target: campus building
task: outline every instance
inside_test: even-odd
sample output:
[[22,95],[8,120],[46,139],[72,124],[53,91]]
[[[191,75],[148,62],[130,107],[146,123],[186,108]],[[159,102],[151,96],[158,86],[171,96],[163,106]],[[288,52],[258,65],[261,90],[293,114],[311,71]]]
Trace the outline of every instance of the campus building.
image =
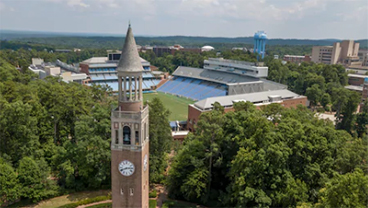
[[366,100],[368,96],[368,75],[350,74],[348,74],[348,86],[345,86],[345,88],[350,90],[358,92],[362,97],[362,100]]
[[295,63],[299,64],[303,62],[309,62],[311,61],[311,57],[307,55],[305,56],[289,55],[284,55],[283,60],[283,61],[292,62],[290,63]]
[[[93,83],[98,84],[106,84],[111,87],[114,92],[118,92],[118,85],[117,68],[121,55],[121,51],[113,51],[108,52],[107,57],[93,57],[89,59],[83,61],[79,64],[81,72],[85,73],[90,77],[86,83],[88,85]],[[151,72],[150,67],[150,63],[144,59],[140,58],[140,61],[144,70],[142,73],[143,77],[143,87],[142,85],[144,91],[148,91],[156,88],[156,86],[160,83],[161,79],[154,76]],[[135,86],[133,83],[133,89]]]
[[199,53],[202,51],[201,48],[185,48],[182,46],[177,44],[173,46],[154,46],[152,49],[156,56],[161,56],[165,54],[169,54],[174,55],[176,51],[190,52]]
[[273,103],[278,103],[287,108],[294,107],[295,109],[297,105],[307,105],[307,96],[301,96],[288,90],[283,90],[279,90],[258,92],[245,94],[234,95],[228,96],[214,97],[206,98],[188,106],[188,113],[187,128],[190,132],[194,130],[194,125],[196,125],[198,121],[200,116],[203,112],[207,112],[213,110],[213,103],[217,102],[224,107],[224,112],[234,111],[233,107],[234,103],[242,101],[246,102],[248,101],[253,103],[258,109],[262,106],[267,105]]
[[362,66],[368,66],[368,50],[359,50],[358,53],[359,60],[362,64]]
[[38,78],[43,79],[47,76],[50,76],[59,77],[65,82],[76,82],[82,84],[87,78],[87,74],[83,73],[80,73],[79,70],[72,66],[62,62],[58,60],[54,63],[47,63],[43,61],[45,60],[38,58],[32,58],[32,64],[27,68],[38,75]]
[[340,43],[341,42],[336,42],[331,46],[314,46],[312,49],[312,58],[311,60],[316,63],[333,64],[342,64],[347,66],[354,65],[361,65],[361,62],[359,62],[358,52],[359,50],[359,43],[354,43],[354,41],[352,40],[345,40]]

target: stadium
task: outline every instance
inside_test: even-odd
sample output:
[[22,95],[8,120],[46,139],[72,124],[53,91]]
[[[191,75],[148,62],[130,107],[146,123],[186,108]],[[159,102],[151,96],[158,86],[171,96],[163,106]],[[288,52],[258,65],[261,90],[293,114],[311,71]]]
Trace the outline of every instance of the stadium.
[[[107,57],[93,57],[89,59],[83,61],[79,64],[81,71],[88,75],[89,79],[85,81],[85,84],[89,85],[93,83],[98,84],[105,84],[111,87],[113,92],[118,92],[118,79],[116,70],[118,62],[120,58],[121,52],[117,51],[115,52],[110,52]],[[143,75],[143,79],[142,86],[144,91],[150,91],[156,88],[156,86],[161,82],[161,77],[155,77],[152,73],[150,69],[150,63],[141,57],[140,60],[144,70]],[[133,81],[132,90],[135,90],[135,84]],[[128,83],[125,84],[128,85]]]
[[[179,130],[188,130],[192,131],[201,113],[212,110],[211,107],[214,102],[218,102],[224,106],[226,112],[232,110],[232,103],[240,101],[249,101],[258,106],[277,102],[286,107],[294,107],[299,104],[306,105],[306,97],[298,95],[287,90],[288,86],[264,79],[268,76],[268,67],[264,66],[261,62],[256,63],[250,62],[231,60],[220,58],[211,58],[204,60],[204,64],[203,68],[197,68],[180,66],[166,79],[156,71],[151,71],[149,62],[141,58],[141,62],[144,69],[142,86],[145,101],[151,100],[155,97],[161,99],[167,109],[171,112],[170,119],[173,132]],[[91,85],[92,83],[99,84],[105,84],[111,87],[113,92],[118,92],[118,83],[116,71],[117,61],[120,57],[119,52],[110,52],[107,57],[94,57],[86,60],[80,63],[81,71],[87,74],[89,78],[84,84]],[[133,81],[132,86],[134,92],[135,86]],[[180,128],[176,125],[180,122]]]
[[173,73],[173,77],[160,87],[157,90],[157,91],[195,100],[200,100],[212,97],[242,94],[274,90],[288,89],[287,86],[260,78],[267,76],[268,69],[267,67],[259,66],[253,63],[247,62],[222,59],[210,59],[205,61],[204,68],[196,68],[179,66]]

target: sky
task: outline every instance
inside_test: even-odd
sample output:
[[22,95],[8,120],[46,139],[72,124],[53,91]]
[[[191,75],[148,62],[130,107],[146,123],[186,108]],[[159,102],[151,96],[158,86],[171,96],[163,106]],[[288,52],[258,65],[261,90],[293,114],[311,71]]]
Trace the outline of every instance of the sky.
[[368,39],[368,0],[0,0],[0,29],[31,31],[64,32],[80,33],[125,34],[129,21],[131,22],[134,34],[144,36],[170,36],[175,35],[221,37],[236,37],[253,36],[255,32],[261,30],[266,32],[269,38],[322,39],[326,38],[347,39]]

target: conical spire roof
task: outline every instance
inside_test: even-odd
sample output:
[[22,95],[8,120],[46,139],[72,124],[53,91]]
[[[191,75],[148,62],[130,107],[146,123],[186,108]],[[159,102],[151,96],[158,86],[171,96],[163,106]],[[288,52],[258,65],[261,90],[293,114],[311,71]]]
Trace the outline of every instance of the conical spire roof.
[[130,24],[125,38],[125,42],[123,47],[121,56],[118,64],[117,71],[126,72],[139,72],[143,71],[143,68],[141,63],[140,56],[139,56],[136,44],[132,31]]

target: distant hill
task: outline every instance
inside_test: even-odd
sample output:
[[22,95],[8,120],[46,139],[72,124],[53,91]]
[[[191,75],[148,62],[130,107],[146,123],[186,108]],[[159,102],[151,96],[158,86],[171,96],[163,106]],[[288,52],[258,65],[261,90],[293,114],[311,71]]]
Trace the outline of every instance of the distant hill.
[[[106,34],[80,33],[64,33],[42,32],[12,31],[10,30],[0,30],[0,39],[3,40],[35,44],[43,44],[57,47],[72,48],[115,48],[122,45],[124,36]],[[250,47],[253,43],[253,37],[238,37],[234,38],[220,37],[183,36],[160,36],[156,37],[142,36],[136,36],[137,43],[141,45],[167,45],[180,44],[186,47],[200,47],[204,45],[211,45],[217,48],[226,47],[245,46]],[[307,45],[332,45],[334,42],[342,40],[334,39],[322,39],[318,40],[304,39],[269,39],[267,45],[286,45],[290,46]],[[360,43],[360,48],[368,48],[368,39],[364,39],[362,40],[355,40]]]

